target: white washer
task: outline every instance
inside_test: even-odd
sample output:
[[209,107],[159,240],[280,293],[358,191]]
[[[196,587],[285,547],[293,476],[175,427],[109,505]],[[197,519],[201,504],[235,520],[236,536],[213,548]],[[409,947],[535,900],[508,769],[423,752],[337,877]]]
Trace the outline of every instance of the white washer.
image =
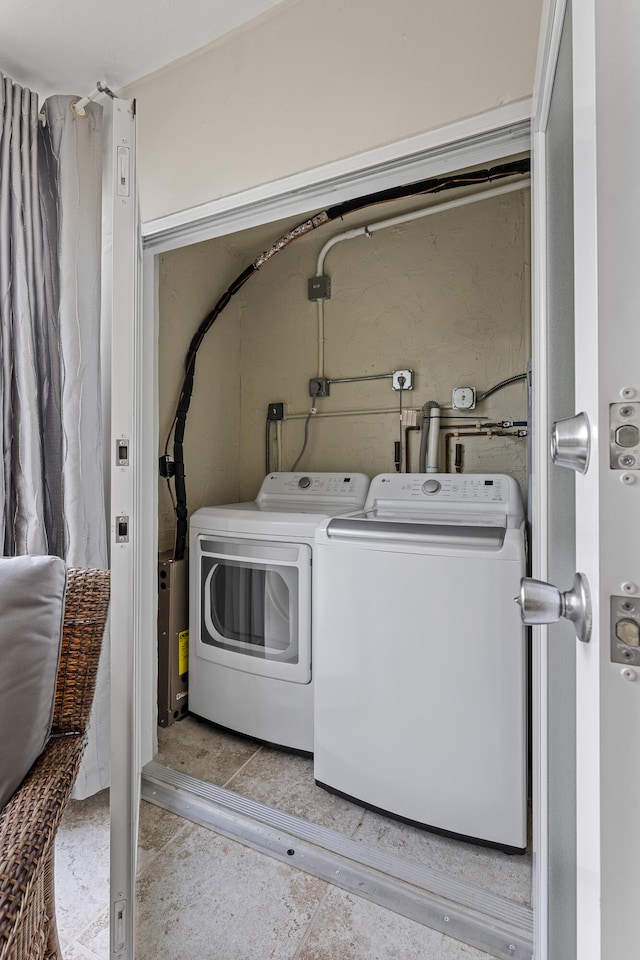
[[313,748],[313,688],[311,668],[311,564],[315,530],[323,519],[363,508],[370,479],[361,473],[271,473],[264,480],[256,501],[201,508],[192,515],[190,523],[190,619],[189,712],[235,731],[285,747],[311,752]]
[[525,571],[525,534],[523,504],[517,481],[505,475],[391,474],[373,478],[363,513],[347,518],[322,521],[317,531],[314,561],[314,639],[315,729],[314,771],[317,784],[381,811],[440,832],[480,841],[512,851],[527,847],[526,637],[514,599]]

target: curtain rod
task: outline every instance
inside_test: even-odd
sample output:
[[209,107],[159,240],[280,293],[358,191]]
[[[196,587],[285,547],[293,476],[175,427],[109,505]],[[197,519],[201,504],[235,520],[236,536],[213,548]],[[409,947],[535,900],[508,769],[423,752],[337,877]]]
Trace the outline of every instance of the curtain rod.
[[106,94],[112,99],[116,99],[116,96],[108,86],[98,81],[94,90],[88,95],[78,100],[72,104],[72,108],[77,115],[84,118],[86,115],[86,106],[98,96],[101,94]]

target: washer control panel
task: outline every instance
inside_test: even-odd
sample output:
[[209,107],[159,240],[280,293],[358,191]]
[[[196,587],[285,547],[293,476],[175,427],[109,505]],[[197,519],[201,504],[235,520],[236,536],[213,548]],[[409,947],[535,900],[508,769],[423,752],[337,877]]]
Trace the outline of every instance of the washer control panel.
[[511,527],[517,527],[523,523],[524,507],[519,485],[513,476],[502,474],[400,474],[379,474],[371,482],[364,509],[368,514],[387,518],[392,515],[405,516],[410,514],[414,519],[423,520],[428,517],[429,522],[470,522],[497,523]]
[[419,500],[458,502],[498,503],[507,504],[515,498],[520,499],[520,492],[516,480],[508,475],[488,474],[439,474],[430,476],[423,474],[382,474],[372,480],[369,492],[368,503],[373,498],[398,501]]

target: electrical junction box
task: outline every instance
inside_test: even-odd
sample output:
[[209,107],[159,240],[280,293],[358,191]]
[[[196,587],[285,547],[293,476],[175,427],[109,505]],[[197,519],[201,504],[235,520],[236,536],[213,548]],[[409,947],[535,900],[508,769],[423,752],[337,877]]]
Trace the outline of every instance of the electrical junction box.
[[476,405],[476,390],[472,387],[459,387],[453,389],[452,400],[452,405],[453,409],[474,409]]
[[331,299],[331,278],[327,275],[320,275],[308,279],[308,299],[312,301]]
[[157,638],[158,660],[158,725],[165,728],[187,715],[188,703],[188,659],[189,649],[188,562],[187,555],[181,560],[173,561],[171,550],[158,555],[158,615]]

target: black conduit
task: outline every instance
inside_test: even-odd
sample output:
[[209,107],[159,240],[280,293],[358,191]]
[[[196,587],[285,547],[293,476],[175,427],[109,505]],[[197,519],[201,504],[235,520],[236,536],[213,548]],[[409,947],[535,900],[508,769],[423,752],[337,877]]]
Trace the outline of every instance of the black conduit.
[[[531,161],[525,159],[487,169],[472,171],[468,173],[429,179],[373,193],[333,206],[298,225],[282,237],[254,261],[233,281],[201,323],[191,341],[185,360],[185,372],[173,420],[166,439],[164,454],[160,459],[160,475],[169,481],[173,476],[175,488],[175,510],[176,522],[173,559],[178,561],[184,557],[188,527],[188,516],[184,464],[184,438],[187,416],[193,391],[196,355],[206,334],[225,307],[251,276],[288,245],[317,227],[372,205],[415,196],[419,196],[529,173]],[[169,442],[173,432],[173,460],[168,454]]]
[[526,380],[528,375],[525,372],[506,379],[495,385],[476,398],[476,403],[480,403],[499,390],[511,384],[519,381]]

